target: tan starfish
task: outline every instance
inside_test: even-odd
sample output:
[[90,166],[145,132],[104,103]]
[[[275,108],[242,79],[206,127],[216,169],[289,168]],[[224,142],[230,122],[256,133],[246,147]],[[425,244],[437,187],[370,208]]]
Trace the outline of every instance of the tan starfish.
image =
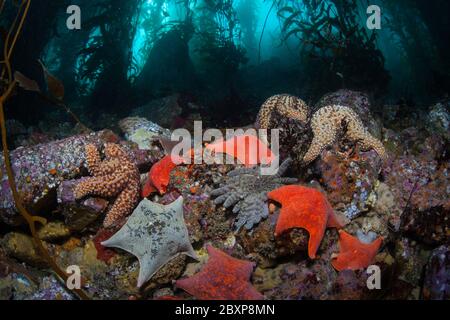
[[103,224],[106,228],[113,226],[124,217],[131,213],[139,199],[140,189],[140,176],[136,164],[132,161],[124,150],[117,144],[111,143],[107,143],[104,148],[105,158],[102,162],[96,146],[89,144],[85,147],[86,160],[89,171],[92,176],[81,181],[75,186],[74,193],[77,200],[89,195],[93,195],[103,197],[117,197],[114,203],[107,214]]
[[291,95],[285,94],[279,94],[271,97],[266,100],[261,107],[257,117],[257,121],[256,122],[259,128],[268,129],[271,124],[272,117],[275,112],[277,112],[282,116],[289,118],[295,119],[303,123],[307,123],[308,113],[308,107],[305,102],[301,99],[297,97]]
[[337,140],[338,133],[343,132],[345,137],[349,140],[356,143],[364,150],[374,149],[382,159],[386,159],[387,155],[383,145],[379,140],[372,136],[364,126],[358,115],[351,109],[347,107],[336,105],[332,105],[321,108],[312,116],[311,123],[311,128],[314,136],[309,148],[303,159],[303,163],[310,163],[327,147],[333,144]]

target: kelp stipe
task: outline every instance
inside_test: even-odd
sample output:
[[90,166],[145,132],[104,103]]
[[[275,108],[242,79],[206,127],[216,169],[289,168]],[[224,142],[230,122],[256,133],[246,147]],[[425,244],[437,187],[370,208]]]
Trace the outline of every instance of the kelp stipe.
[[[48,264],[65,284],[69,276],[57,265],[55,260],[50,255],[37,235],[36,228],[36,223],[46,224],[47,222],[45,218],[39,216],[35,216],[29,213],[23,205],[18,191],[16,185],[10,159],[10,155],[7,142],[7,135],[4,111],[4,104],[11,95],[17,84],[13,77],[11,70],[10,59],[17,40],[21,32],[31,4],[31,0],[23,0],[20,5],[17,15],[11,26],[5,41],[3,49],[3,60],[0,62],[4,65],[1,74],[1,81],[8,85],[0,97],[0,122],[2,141],[3,153],[8,180],[17,210],[26,221],[28,223],[32,237],[38,249]],[[88,295],[83,290],[77,289],[72,290],[82,299],[89,299]],[[0,6],[0,14],[5,4],[3,0]],[[14,33],[12,43],[9,45],[9,40]],[[19,23],[16,30],[16,25],[19,20]]]

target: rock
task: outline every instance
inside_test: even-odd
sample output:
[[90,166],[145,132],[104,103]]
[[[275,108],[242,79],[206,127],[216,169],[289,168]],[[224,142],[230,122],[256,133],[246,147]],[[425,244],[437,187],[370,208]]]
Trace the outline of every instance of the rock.
[[52,275],[53,276],[44,277],[41,281],[38,290],[27,298],[27,300],[74,300],[77,298],[67,289],[68,288],[64,285]]
[[[30,211],[36,214],[41,214],[54,210],[57,204],[57,188],[64,181],[80,177],[87,174],[85,166],[85,154],[84,149],[86,144],[93,144],[100,148],[107,142],[118,142],[119,138],[109,130],[80,135],[31,147],[19,148],[11,152],[11,160],[16,182],[24,204]],[[0,158],[0,219],[9,224],[18,224],[22,222],[21,216],[17,213],[2,158]],[[153,163],[160,159],[163,154],[159,151],[152,151],[139,150],[129,145],[124,144],[129,152],[131,157],[137,164],[140,169],[147,169]]]
[[[184,218],[189,235],[190,241],[194,243],[199,241],[203,238],[203,234],[201,226],[199,221],[203,218],[202,217],[206,212],[214,210],[214,206],[212,202],[207,199],[209,198],[205,194],[196,196],[198,195],[184,194],[183,210]],[[173,190],[172,192],[166,194],[157,202],[165,205],[171,203],[177,199],[181,194]]]
[[73,189],[78,182],[84,178],[76,180],[63,181],[57,190],[57,196],[58,208],[65,219],[65,224],[70,230],[77,231],[81,231],[83,230],[99,218],[106,210],[108,206],[108,201],[104,199],[96,197],[90,197],[81,201],[76,201],[74,196]]
[[448,236],[450,232],[450,200],[448,196],[450,192],[449,162],[445,162],[428,176],[428,181],[422,181],[416,187],[411,196],[409,204],[402,219],[403,220],[402,229],[405,233],[426,244],[435,246],[448,242]]
[[429,130],[432,133],[436,133],[442,136],[448,141],[450,140],[450,99],[449,101],[441,102],[436,104],[429,109],[427,121]]
[[309,238],[307,231],[303,229],[297,228],[283,234],[277,237],[274,236],[275,227],[279,214],[279,210],[278,210],[266,219],[262,221],[255,227],[251,230],[241,229],[237,235],[237,240],[247,254],[257,254],[257,258],[258,262],[266,265],[270,265],[270,262],[280,257],[291,255],[299,251],[303,251],[306,252]]
[[128,141],[132,141],[138,145],[139,149],[146,150],[150,150],[154,148],[153,144],[156,137],[162,136],[170,139],[170,130],[163,128],[157,124],[146,119],[141,117],[128,117],[123,119],[119,122],[119,126]]
[[[84,158],[84,146],[88,143],[92,143],[99,146],[106,142],[116,141],[117,137],[111,132],[106,130],[91,134],[76,136],[48,143],[25,148],[19,148],[11,152],[11,160],[17,186],[20,191],[24,205],[33,212],[38,214],[53,209],[56,204],[55,190],[62,181],[79,176],[83,168]],[[3,174],[0,183],[0,218],[7,223],[17,223],[21,220],[17,213],[7,177],[2,156],[0,159],[0,170]]]
[[182,108],[179,103],[180,96],[176,94],[151,101],[147,104],[133,110],[131,114],[135,116],[147,118],[165,128],[171,128],[174,121],[182,112]]
[[385,182],[389,187],[393,194],[400,210],[403,211],[410,199],[411,194],[416,192],[429,183],[436,174],[438,170],[438,165],[437,161],[418,156],[410,155],[405,155],[403,156],[395,157],[388,160],[384,165],[381,172]]
[[450,300],[450,249],[448,245],[443,245],[432,252],[426,268],[424,283],[422,293],[423,298],[429,300]]
[[12,273],[8,275],[0,278],[0,300],[24,300],[31,296],[38,288],[36,285],[24,276],[20,274],[16,273]]
[[145,287],[144,291],[149,291],[167,284],[171,284],[173,280],[179,278],[182,274],[185,268],[187,259],[186,255],[179,255],[171,260],[159,270],[153,276]]
[[422,279],[423,269],[428,259],[429,255],[429,251],[424,250],[423,248],[414,241],[406,238],[402,238],[397,241],[395,249],[395,256],[397,275],[398,279],[405,282],[409,283],[412,287],[416,287],[420,286]]
[[265,268],[257,267],[254,272],[252,278],[254,287],[260,292],[264,292],[275,289],[277,287],[282,284],[281,276],[280,276],[284,266],[282,263],[273,268]]
[[353,156],[346,156],[340,154],[335,144],[332,150],[324,150],[316,164],[317,170],[322,178],[321,183],[326,189],[328,199],[337,212],[338,210],[349,219],[354,219],[362,213],[369,211],[374,205],[376,201],[376,188],[378,183],[378,176],[381,169],[381,163],[378,157],[374,151],[364,152],[359,152],[357,149]]
[[64,223],[57,221],[53,222],[50,222],[43,226],[38,230],[38,235],[39,239],[46,241],[51,241],[69,237],[71,233],[71,231]]
[[[47,267],[47,263],[45,259],[41,255],[33,240],[30,236],[20,233],[12,232],[5,235],[1,241],[1,244],[7,255],[15,258],[20,261],[25,262],[33,266],[43,268]],[[42,245],[46,245],[44,241]]]

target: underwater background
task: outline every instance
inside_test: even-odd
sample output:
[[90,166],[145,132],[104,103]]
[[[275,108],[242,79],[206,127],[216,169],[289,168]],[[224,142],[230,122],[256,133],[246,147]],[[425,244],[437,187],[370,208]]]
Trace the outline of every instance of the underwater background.
[[[64,0],[0,0],[2,151],[0,162],[0,299],[446,299],[450,299],[450,186],[449,182],[450,90],[450,2],[443,0]],[[194,133],[194,121],[201,121],[203,128],[233,128],[280,129],[280,174],[266,177],[243,161],[237,165],[174,164],[168,155],[174,147],[169,135],[180,127]],[[249,134],[231,139],[263,147],[272,156],[271,143]],[[204,147],[240,160],[236,150],[225,149],[229,140]],[[370,289],[368,267],[378,265],[381,282]],[[68,288],[69,276],[80,271],[80,288]],[[377,11],[380,18],[379,27],[370,28]]]

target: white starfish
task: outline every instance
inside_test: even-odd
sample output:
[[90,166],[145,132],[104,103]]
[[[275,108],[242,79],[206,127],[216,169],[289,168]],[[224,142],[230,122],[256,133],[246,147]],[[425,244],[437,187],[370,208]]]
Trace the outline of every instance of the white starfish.
[[162,205],[151,201],[147,199],[143,199],[128,219],[127,223],[115,234],[109,239],[101,243],[103,246],[120,248],[132,254],[138,258],[140,266],[137,287],[140,287],[154,275],[159,269],[172,259],[181,254],[185,254],[197,260],[195,252],[190,242],[188,232],[183,215],[183,199],[181,196],[169,205]]

